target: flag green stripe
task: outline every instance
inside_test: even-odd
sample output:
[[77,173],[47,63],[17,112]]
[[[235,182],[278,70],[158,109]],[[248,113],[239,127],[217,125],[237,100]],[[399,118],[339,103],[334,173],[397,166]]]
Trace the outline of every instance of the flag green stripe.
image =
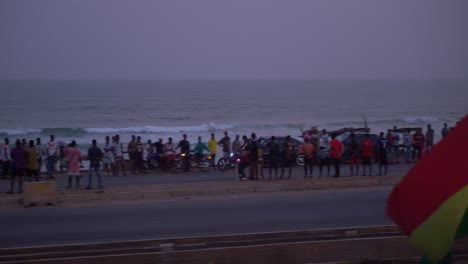
[[468,235],[468,207],[467,210],[466,209],[465,214],[458,228],[456,236],[456,239]]
[[468,215],[466,214],[468,197],[468,186],[466,186],[445,201],[432,215],[412,232],[409,239],[424,253],[424,255],[434,263],[438,263],[448,254],[453,245],[455,238],[467,233],[468,231]]

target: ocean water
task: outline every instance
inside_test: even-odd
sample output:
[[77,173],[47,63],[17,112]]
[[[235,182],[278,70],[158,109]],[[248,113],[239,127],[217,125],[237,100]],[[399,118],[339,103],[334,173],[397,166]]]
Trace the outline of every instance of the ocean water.
[[139,135],[145,140],[172,137],[177,142],[185,132],[193,143],[199,135],[206,142],[213,131],[219,140],[225,130],[232,136],[255,133],[260,136],[299,136],[302,129],[308,129],[313,126],[330,130],[345,127],[363,127],[365,119],[373,134],[394,127],[425,127],[430,123],[435,130],[437,140],[444,122],[452,126],[468,113],[468,81],[424,80],[271,80],[66,80],[1,80],[0,87],[2,102],[0,106],[0,137],[9,137],[11,142],[18,138],[33,139],[40,136],[45,143],[51,133],[60,141],[68,142],[75,140],[82,145],[88,145],[93,138],[103,143],[105,136],[119,134],[124,142],[128,142],[132,135]]

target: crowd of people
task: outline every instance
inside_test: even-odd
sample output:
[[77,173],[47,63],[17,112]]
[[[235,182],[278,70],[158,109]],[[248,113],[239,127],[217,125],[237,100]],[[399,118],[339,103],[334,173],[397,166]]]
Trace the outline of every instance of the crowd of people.
[[[80,187],[82,159],[89,160],[88,183],[86,189],[91,189],[93,174],[97,176],[98,188],[103,188],[101,177],[101,169],[111,176],[127,175],[124,154],[128,154],[131,174],[147,173],[148,162],[155,159],[163,171],[169,170],[178,154],[185,154],[185,171],[189,171],[191,152],[197,157],[209,155],[212,169],[216,170],[216,158],[218,146],[222,151],[222,157],[230,159],[234,154],[239,180],[280,179],[292,179],[292,167],[298,155],[303,156],[304,166],[304,178],[313,177],[314,166],[318,166],[320,178],[324,168],[328,168],[326,176],[330,176],[330,167],[334,167],[334,177],[340,177],[340,169],[344,153],[349,154],[344,161],[349,162],[351,175],[358,175],[362,166],[362,175],[372,175],[372,164],[375,160],[379,165],[379,175],[387,175],[389,163],[400,163],[400,154],[404,154],[404,162],[411,163],[421,159],[424,153],[434,146],[434,130],[428,125],[425,133],[419,128],[398,129],[395,127],[373,139],[369,133],[365,134],[364,139],[357,141],[356,134],[351,130],[347,131],[349,138],[344,145],[333,133],[329,134],[324,128],[320,133],[315,127],[303,134],[303,143],[296,145],[288,135],[283,144],[279,146],[274,135],[268,140],[258,138],[254,132],[250,137],[236,135],[232,142],[226,130],[223,137],[218,141],[213,132],[206,145],[200,136],[193,150],[185,133],[177,145],[170,136],[164,144],[162,137],[153,143],[150,139],[144,144],[140,136],[133,136],[125,151],[119,135],[106,136],[102,148],[98,147],[96,139],[91,141],[92,145],[88,150],[87,155],[83,155],[74,140],[67,145],[56,141],[54,135],[50,135],[49,143],[42,145],[40,137],[35,140],[16,140],[14,148],[10,149],[10,141],[6,137],[0,158],[2,169],[2,177],[12,176],[9,193],[13,193],[16,179],[18,180],[18,192],[22,192],[23,176],[28,181],[39,181],[44,178],[41,174],[41,169],[44,163],[46,180],[55,180],[54,173],[57,169],[61,171],[66,170],[68,177],[68,188],[72,188],[74,178],[76,188]],[[440,133],[444,138],[450,131],[445,123]],[[268,178],[263,175],[264,166],[268,166]],[[249,168],[247,176],[245,169]]]
[[[1,157],[2,173],[3,178],[11,176],[9,194],[14,194],[14,189],[15,181],[18,180],[18,192],[22,193],[23,177],[26,177],[26,181],[41,181],[43,178],[41,174],[41,169],[43,163],[46,169],[45,180],[55,180],[54,172],[56,171],[57,160],[61,171],[66,169],[68,176],[68,188],[72,188],[73,177],[76,181],[76,187],[79,188],[81,176],[80,172],[83,167],[81,163],[83,156],[75,141],[73,141],[66,146],[62,143],[59,144],[55,139],[54,135],[50,135],[50,141],[45,145],[41,145],[41,139],[37,137],[36,141],[32,140],[16,140],[14,147],[10,150],[10,143],[8,138],[6,138]],[[96,173],[98,181],[98,187],[103,188],[101,180],[100,169],[101,161],[103,157],[103,153],[97,145],[97,141],[93,139],[92,145],[88,150],[86,157],[89,161],[88,184],[86,189],[91,189],[93,173]]]

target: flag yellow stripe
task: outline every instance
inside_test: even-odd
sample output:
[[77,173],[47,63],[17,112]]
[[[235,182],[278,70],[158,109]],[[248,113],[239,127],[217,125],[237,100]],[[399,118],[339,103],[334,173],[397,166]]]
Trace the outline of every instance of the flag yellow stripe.
[[[435,263],[436,263],[443,259],[451,249],[453,245],[458,227],[468,207],[468,185],[467,185],[448,199],[427,219],[410,234],[410,239],[424,254],[428,258]],[[451,180],[448,177],[447,180]]]

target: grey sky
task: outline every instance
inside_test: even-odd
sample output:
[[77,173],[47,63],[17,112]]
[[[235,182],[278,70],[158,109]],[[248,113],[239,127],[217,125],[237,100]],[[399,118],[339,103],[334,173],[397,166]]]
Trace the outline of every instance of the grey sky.
[[245,0],[168,0],[164,1],[116,0],[0,0],[0,78],[463,78],[468,79],[468,0]]

